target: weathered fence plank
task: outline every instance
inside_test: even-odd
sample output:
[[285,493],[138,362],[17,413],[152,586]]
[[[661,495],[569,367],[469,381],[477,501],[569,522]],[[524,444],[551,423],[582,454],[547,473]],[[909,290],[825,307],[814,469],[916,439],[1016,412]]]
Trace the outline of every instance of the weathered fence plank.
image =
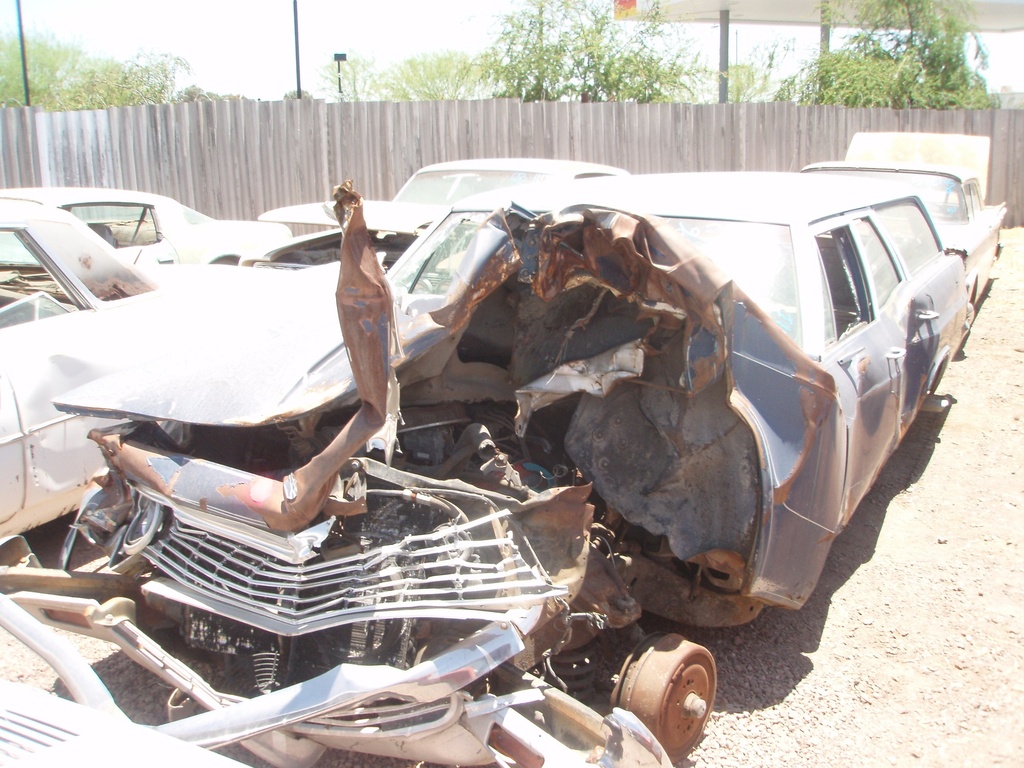
[[462,158],[531,156],[594,161],[622,167],[635,173],[718,170],[795,171],[810,162],[842,158],[852,135],[858,131],[894,130],[985,135],[993,140],[988,200],[1008,202],[1010,226],[1024,226],[1024,110],[931,111],[802,107],[789,103],[709,105],[608,103],[524,103],[514,100],[384,103],[351,102],[335,103],[304,99],[280,102],[228,101],[159,105],[66,113],[47,113],[34,108],[0,108],[0,187],[69,185],[123,187],[165,194],[218,218],[250,219],[271,208],[326,199],[333,185],[351,177],[368,198],[390,198],[414,171],[426,164]]

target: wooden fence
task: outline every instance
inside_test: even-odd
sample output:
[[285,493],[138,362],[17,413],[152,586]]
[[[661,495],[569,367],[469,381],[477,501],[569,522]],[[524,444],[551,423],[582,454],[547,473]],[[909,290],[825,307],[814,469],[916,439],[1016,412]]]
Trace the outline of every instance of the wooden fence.
[[634,173],[725,170],[796,171],[808,163],[842,158],[851,137],[859,130],[981,134],[993,139],[988,199],[1009,203],[1007,226],[1024,226],[1024,110],[934,111],[801,107],[787,102],[714,105],[609,103],[522,103],[514,100],[328,103],[317,99],[270,102],[232,100],[57,113],[28,108],[0,109],[0,187],[73,185],[128,188],[164,194],[215,217],[250,219],[271,208],[326,199],[334,185],[350,177],[367,198],[389,198],[418,167],[440,161],[479,157],[539,157],[584,160],[620,166]]

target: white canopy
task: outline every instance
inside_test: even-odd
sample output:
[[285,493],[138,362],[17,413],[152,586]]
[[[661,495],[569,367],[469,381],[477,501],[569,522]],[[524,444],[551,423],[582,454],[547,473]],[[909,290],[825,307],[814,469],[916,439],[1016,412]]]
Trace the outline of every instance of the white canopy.
[[[619,0],[614,0],[615,18],[623,20],[633,18],[659,5],[666,20],[719,23],[722,11],[728,11],[730,19],[735,22],[797,25],[802,24],[819,25],[821,20],[820,10],[823,0],[659,0]],[[971,23],[981,32],[1000,32],[1024,30],[1024,0],[984,0],[973,2],[974,16]],[[840,10],[844,4],[839,2]]]

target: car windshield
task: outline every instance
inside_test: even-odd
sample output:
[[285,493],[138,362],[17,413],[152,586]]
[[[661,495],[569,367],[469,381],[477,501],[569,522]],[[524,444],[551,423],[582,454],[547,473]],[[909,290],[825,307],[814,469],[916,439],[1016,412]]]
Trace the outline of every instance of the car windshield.
[[449,215],[420,245],[409,257],[400,259],[389,272],[390,281],[397,290],[412,294],[444,295],[447,291],[451,281],[459,266],[470,241],[488,214],[483,212],[457,212]]
[[36,252],[24,238],[24,232],[3,229],[0,233],[0,329],[28,323],[73,311],[78,307],[52,273],[50,267],[41,260]]
[[669,219],[683,236],[702,253],[722,268],[749,297],[758,305],[798,344],[802,343],[799,296],[794,252],[790,228],[784,225],[753,222],[682,218]]
[[842,172],[850,175],[871,178],[876,178],[880,175],[886,175],[909,185],[922,200],[934,221],[938,222],[964,224],[968,222],[967,204],[961,185],[956,179],[932,173],[924,173],[884,170],[856,169]]
[[53,221],[37,220],[32,224],[32,236],[46,253],[65,270],[76,277],[95,298],[102,302],[106,302],[153,291],[156,287],[139,273],[122,263],[109,251],[68,224]]
[[543,181],[550,177],[546,173],[506,170],[501,171],[461,170],[457,171],[418,172],[399,192],[394,199],[397,202],[440,204],[452,203],[469,196],[502,188]]
[[[686,218],[671,218],[677,231],[734,279],[739,286],[799,345],[802,340],[795,260],[790,228],[785,225]],[[429,235],[415,251],[402,258],[389,273],[390,281],[397,291],[413,294],[445,295],[471,240],[488,214],[483,212],[453,212]]]

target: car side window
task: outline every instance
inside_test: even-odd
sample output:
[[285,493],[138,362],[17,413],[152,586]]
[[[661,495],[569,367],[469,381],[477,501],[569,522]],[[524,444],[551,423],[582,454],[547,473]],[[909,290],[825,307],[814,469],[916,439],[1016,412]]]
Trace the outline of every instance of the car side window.
[[841,338],[855,326],[870,319],[869,314],[867,292],[850,230],[845,226],[816,235],[815,239],[824,275],[828,298],[831,304],[833,322],[826,324],[826,333],[833,332],[832,338],[826,338],[827,343]]
[[984,207],[982,201],[980,190],[979,183],[975,181],[971,181],[968,185],[968,195],[974,212],[973,214],[973,218],[978,217],[982,212]]
[[935,260],[942,250],[934,230],[922,209],[911,200],[906,200],[877,207],[876,211],[884,226],[886,232],[897,249],[900,257],[911,275],[916,275]]
[[973,182],[966,182],[963,187],[963,194],[965,201],[965,205],[968,221],[975,219],[979,210],[976,204],[976,197],[972,192],[975,185]]
[[865,264],[870,275],[874,293],[875,308],[879,308],[886,303],[900,282],[900,276],[889,252],[872,223],[863,219],[857,219],[850,224]]
[[13,230],[0,231],[0,329],[35,321],[67,313],[76,309],[74,304],[63,288],[23,239]]
[[67,210],[85,223],[112,246],[116,248],[135,247],[153,245],[161,240],[152,206],[137,204],[84,204],[63,206]]

